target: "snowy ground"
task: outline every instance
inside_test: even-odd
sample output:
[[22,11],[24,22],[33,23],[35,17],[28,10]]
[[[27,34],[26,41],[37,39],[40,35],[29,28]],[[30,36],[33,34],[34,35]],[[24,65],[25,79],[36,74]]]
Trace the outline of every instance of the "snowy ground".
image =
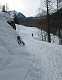
[[[17,29],[16,31],[11,28],[12,27],[8,25],[4,20],[0,20],[0,80],[62,80],[62,63],[61,65],[62,61],[62,46],[57,45],[50,43],[52,44],[50,44],[46,42],[38,41],[38,40],[33,38],[32,36],[32,32],[34,32],[34,29],[30,28],[27,28],[21,25],[22,26],[18,26],[17,24]],[[26,45],[22,47],[18,45],[17,40],[17,34],[21,34],[20,35],[25,43]],[[36,34],[37,30],[35,27],[35,32]]]

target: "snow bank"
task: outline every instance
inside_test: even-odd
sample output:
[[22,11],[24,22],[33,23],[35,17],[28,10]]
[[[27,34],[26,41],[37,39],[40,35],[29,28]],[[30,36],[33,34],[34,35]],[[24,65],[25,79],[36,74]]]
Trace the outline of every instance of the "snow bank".
[[25,75],[25,71],[27,70],[30,63],[29,57],[31,57],[30,54],[29,55],[25,47],[24,48],[19,46],[17,42],[17,36],[16,31],[11,28],[11,26],[10,26],[6,23],[7,22],[3,20],[5,19],[1,20],[0,21],[0,80],[18,80],[16,79],[20,80],[22,77],[22,80],[23,80],[23,79]]

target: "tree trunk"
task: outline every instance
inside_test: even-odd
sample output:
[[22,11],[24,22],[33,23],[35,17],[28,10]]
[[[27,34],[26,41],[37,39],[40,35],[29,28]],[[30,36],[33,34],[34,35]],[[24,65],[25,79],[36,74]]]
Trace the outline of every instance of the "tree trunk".
[[58,31],[59,41],[59,45],[62,45],[62,40],[61,29],[61,25],[60,23]]
[[46,0],[47,8],[47,15],[48,27],[47,31],[48,33],[48,42],[51,42],[50,32],[50,28],[49,19],[49,13],[48,4],[48,0]]

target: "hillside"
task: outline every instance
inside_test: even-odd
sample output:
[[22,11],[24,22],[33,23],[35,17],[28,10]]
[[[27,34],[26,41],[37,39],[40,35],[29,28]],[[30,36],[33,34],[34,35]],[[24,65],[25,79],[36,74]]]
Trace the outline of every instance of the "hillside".
[[[40,31],[36,28],[27,27],[20,25],[16,25],[17,27],[16,31],[12,29],[12,27],[7,24],[6,20],[6,16],[3,16],[6,14],[1,13],[0,16],[1,17],[0,20],[0,80],[62,80],[62,46],[57,45],[48,43],[47,42],[43,42],[35,39],[32,37],[32,33],[34,32],[37,33],[35,32]],[[18,33],[20,35],[22,39],[25,43],[25,46],[19,46],[17,42],[17,37]]]

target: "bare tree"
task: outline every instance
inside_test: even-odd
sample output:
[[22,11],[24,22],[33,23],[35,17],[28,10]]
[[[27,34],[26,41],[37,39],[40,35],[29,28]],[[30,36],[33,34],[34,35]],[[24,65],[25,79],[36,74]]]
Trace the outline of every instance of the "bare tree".
[[46,0],[46,5],[47,11],[47,15],[48,27],[47,31],[48,33],[48,42],[51,42],[50,29],[52,25],[50,25],[50,18],[51,20],[50,14],[51,16],[52,12],[53,14],[56,8],[56,0]]
[[48,27],[48,32],[47,30],[48,34],[48,42],[51,42],[50,31],[49,19],[49,0],[46,0],[46,4],[47,10],[47,15]]
[[8,3],[6,3],[6,11],[8,11],[9,10]]
[[[61,34],[62,30],[61,29],[62,25],[59,21],[58,27],[57,25],[58,29],[57,27],[59,39],[59,44],[62,45],[62,35]],[[60,14],[58,11],[59,9],[59,4],[61,1],[62,0],[57,0],[57,15],[59,18]]]
[[3,5],[2,8],[2,12],[5,12],[5,5]]

